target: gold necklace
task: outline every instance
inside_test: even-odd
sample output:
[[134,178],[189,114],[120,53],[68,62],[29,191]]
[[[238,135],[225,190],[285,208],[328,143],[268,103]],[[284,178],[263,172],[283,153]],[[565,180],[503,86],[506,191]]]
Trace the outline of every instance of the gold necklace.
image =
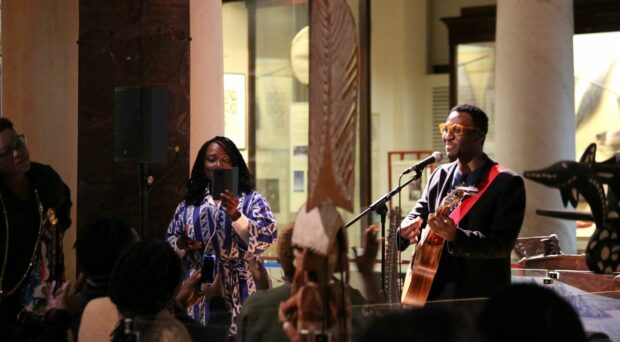
[[39,247],[42,239],[43,231],[43,206],[36,188],[34,192],[40,215],[40,223],[38,235],[30,261],[26,270],[19,281],[12,289],[5,293],[3,287],[3,283],[7,265],[9,242],[9,227],[8,214],[2,194],[0,193],[0,202],[3,209],[6,233],[5,250],[0,277],[0,298],[14,294],[30,273],[34,264]]

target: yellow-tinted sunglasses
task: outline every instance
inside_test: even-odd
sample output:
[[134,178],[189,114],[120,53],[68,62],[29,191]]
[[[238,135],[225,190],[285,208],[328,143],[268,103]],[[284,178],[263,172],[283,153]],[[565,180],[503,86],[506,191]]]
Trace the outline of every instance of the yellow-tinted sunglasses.
[[451,133],[457,136],[460,136],[464,134],[466,130],[478,130],[476,127],[458,124],[450,124],[443,123],[439,124],[439,130],[442,135],[445,135]]

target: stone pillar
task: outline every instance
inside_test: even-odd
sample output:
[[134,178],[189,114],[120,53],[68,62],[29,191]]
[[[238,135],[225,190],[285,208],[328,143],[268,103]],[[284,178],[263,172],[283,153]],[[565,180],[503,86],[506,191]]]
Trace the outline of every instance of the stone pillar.
[[218,0],[190,0],[190,32],[191,36],[190,59],[191,63],[190,74],[190,152],[189,156],[191,169],[199,149],[205,142],[216,135],[224,135],[223,53],[222,14],[222,2]]
[[[574,74],[573,69],[573,0],[498,0],[497,11],[496,54],[496,157],[499,162],[521,174],[526,170],[543,168],[559,160],[575,160]],[[575,224],[572,222],[538,216],[534,211],[539,208],[562,209],[560,191],[526,180],[527,204],[525,221],[520,236],[548,235],[554,232],[558,235],[563,252],[573,254],[576,250]]]
[[77,0],[60,1],[6,0],[2,2],[2,102],[2,115],[13,121],[15,130],[27,136],[31,160],[51,165],[58,173],[71,190],[71,198],[73,205],[71,212],[72,226],[66,231],[63,242],[67,280],[74,280],[76,276],[76,261],[73,247],[77,230],[76,220],[78,172],[78,109],[78,52],[79,4]]

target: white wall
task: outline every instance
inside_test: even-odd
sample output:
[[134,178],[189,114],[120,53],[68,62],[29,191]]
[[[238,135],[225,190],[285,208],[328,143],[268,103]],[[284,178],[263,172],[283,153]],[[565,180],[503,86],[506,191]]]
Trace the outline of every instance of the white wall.
[[431,113],[427,112],[425,103],[427,59],[427,8],[426,1],[418,0],[385,0],[372,2],[371,35],[371,97],[373,131],[377,134],[373,143],[372,176],[372,197],[377,198],[388,191],[388,169],[387,156],[389,151],[401,150],[428,150],[432,147]]
[[3,65],[2,84],[3,115],[12,120],[17,131],[27,134],[31,158],[35,161],[52,165],[72,191],[73,207],[71,213],[73,224],[67,232],[64,239],[65,261],[68,279],[74,279],[76,262],[73,247],[76,232],[75,219],[77,199],[77,150],[78,32],[79,23],[78,0],[54,1],[20,0],[2,0],[2,61]]

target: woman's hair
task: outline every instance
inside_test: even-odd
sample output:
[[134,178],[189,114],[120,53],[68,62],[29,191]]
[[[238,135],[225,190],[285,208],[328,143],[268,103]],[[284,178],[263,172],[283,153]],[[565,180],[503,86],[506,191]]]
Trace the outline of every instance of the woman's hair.
[[147,316],[155,315],[162,310],[173,296],[182,279],[182,268],[181,261],[168,242],[154,241],[139,241],[122,254],[117,261],[115,266],[110,275],[109,282],[109,295],[121,314],[126,317]]
[[8,119],[5,117],[0,117],[0,132],[4,130],[5,129],[9,129],[14,131],[13,123]]
[[294,222],[291,222],[278,232],[277,247],[277,257],[280,264],[284,273],[285,280],[290,281],[294,278],[295,274],[294,258],[294,248],[292,242],[292,238],[294,226]]
[[205,172],[205,157],[208,146],[212,143],[216,143],[222,147],[231,160],[233,167],[237,167],[239,172],[239,190],[242,192],[251,192],[254,188],[254,182],[247,166],[240,152],[232,140],[222,136],[216,136],[203,144],[199,151],[193,166],[187,186],[187,193],[185,197],[186,202],[195,205],[199,205],[202,201],[204,197],[206,188],[211,184],[207,178]]

